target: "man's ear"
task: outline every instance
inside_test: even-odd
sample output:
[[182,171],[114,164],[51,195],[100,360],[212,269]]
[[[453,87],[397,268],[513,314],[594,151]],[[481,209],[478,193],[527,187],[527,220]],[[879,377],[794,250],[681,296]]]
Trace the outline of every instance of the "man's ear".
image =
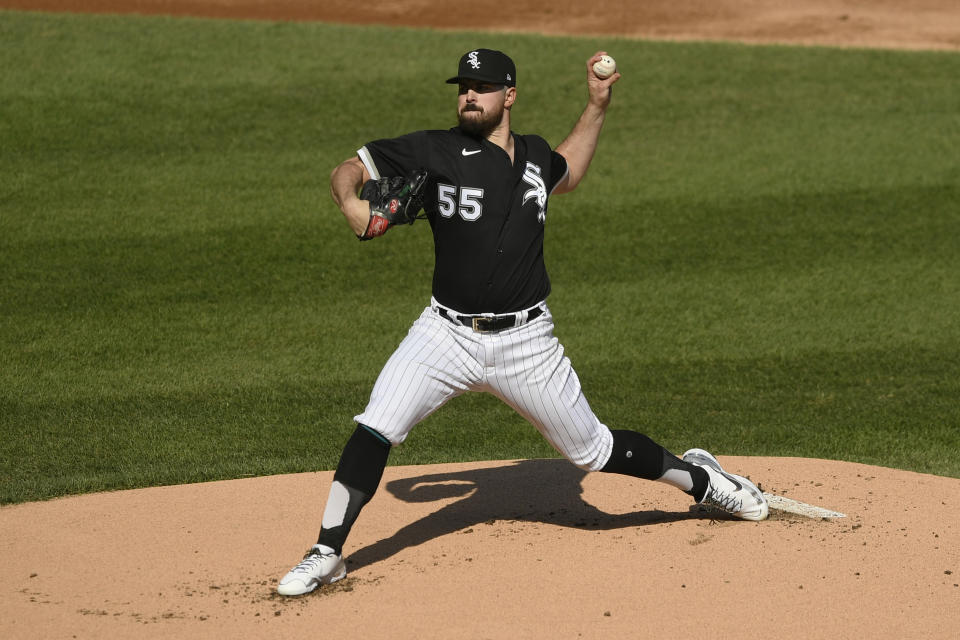
[[508,108],[512,106],[516,99],[516,87],[507,87],[505,94],[505,98],[504,107]]

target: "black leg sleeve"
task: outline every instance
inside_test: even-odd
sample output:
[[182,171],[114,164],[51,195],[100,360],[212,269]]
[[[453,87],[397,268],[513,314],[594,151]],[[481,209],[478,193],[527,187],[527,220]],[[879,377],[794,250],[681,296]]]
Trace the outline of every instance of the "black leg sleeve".
[[360,512],[373,496],[379,486],[391,447],[390,443],[383,436],[363,425],[359,425],[344,448],[333,482],[343,485],[346,490],[347,499],[345,505],[338,502],[334,508],[328,503],[328,509],[340,510],[336,526],[322,527],[317,542],[333,549],[340,555],[347,537]]
[[[664,480],[682,489],[699,501],[703,498],[708,486],[708,476],[704,470],[677,457],[645,435],[636,432],[624,430],[611,430],[614,440],[611,458],[601,471],[632,476],[652,480]],[[678,474],[664,475],[672,469],[688,474],[687,480],[679,481]],[[680,478],[685,478],[681,473]]]
[[610,430],[614,437],[612,454],[607,464],[600,470],[604,472],[615,473],[653,480],[659,479],[664,473],[664,459],[666,450],[647,436],[637,432],[625,430]]
[[375,431],[363,425],[358,425],[344,449],[333,479],[349,487],[371,496],[376,492],[381,480],[392,445],[381,435]]

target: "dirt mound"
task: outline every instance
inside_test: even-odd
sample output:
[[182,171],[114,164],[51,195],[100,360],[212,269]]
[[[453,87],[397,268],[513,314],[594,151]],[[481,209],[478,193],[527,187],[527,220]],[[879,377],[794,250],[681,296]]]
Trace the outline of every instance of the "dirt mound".
[[734,521],[691,505],[685,495],[661,484],[606,474],[587,474],[558,459],[387,468],[382,488],[360,517],[348,547],[348,579],[303,598],[275,596],[275,584],[313,541],[332,471],[80,496],[0,508],[0,612],[0,638],[94,637],[304,637],[319,630],[332,637],[348,637],[360,630],[369,638],[645,637],[692,619],[709,620],[713,635],[749,638],[908,637],[953,638],[960,623],[960,509],[960,480],[854,464],[803,459],[720,457],[723,465],[758,480],[765,491],[846,514],[842,519],[811,519],[775,510],[765,523]]

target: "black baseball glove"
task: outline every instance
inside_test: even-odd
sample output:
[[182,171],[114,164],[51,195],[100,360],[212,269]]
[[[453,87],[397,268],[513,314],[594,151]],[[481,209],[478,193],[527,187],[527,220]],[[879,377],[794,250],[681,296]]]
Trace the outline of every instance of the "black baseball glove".
[[427,180],[427,171],[420,169],[411,172],[406,176],[398,176],[366,181],[361,190],[360,199],[370,201],[370,218],[364,233],[357,237],[361,240],[368,240],[384,234],[390,227],[400,224],[413,224],[422,208],[425,194],[425,187]]

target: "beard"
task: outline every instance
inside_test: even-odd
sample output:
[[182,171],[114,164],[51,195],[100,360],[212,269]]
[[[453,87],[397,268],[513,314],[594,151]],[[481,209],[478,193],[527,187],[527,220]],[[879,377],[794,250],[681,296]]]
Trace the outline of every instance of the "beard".
[[495,109],[486,111],[477,105],[473,104],[469,104],[464,106],[463,110],[458,112],[458,118],[460,129],[465,133],[474,137],[481,138],[485,138],[496,129],[502,119],[504,109],[502,105]]

